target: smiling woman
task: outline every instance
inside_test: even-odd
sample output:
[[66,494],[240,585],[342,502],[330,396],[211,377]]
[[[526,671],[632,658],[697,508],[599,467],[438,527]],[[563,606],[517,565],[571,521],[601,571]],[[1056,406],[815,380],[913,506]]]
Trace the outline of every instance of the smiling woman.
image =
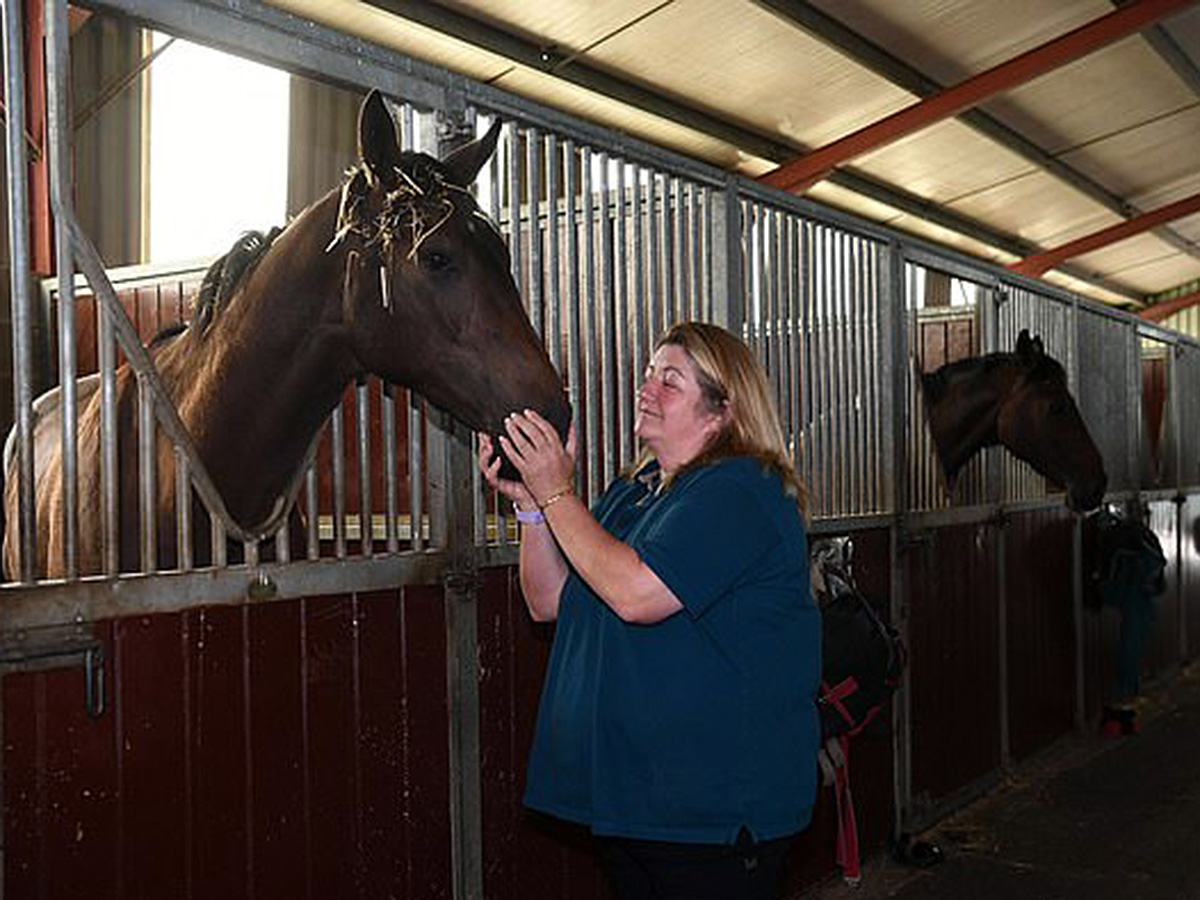
[[658,343],[639,394],[635,429],[646,451],[632,472],[615,480],[590,510],[573,494],[574,432],[563,445],[547,421],[532,411],[508,416],[499,444],[520,475],[520,481],[503,480],[490,435],[480,434],[480,465],[489,484],[513,500],[521,526],[520,581],[532,618],[558,622],[530,758],[525,803],[533,809],[590,827],[600,841],[609,874],[621,898],[776,898],[790,837],[808,826],[815,789],[820,621],[810,590],[802,488],[791,466],[765,374],[746,346],[729,332],[707,323],[675,325]]
[[[284,224],[288,170],[289,74],[195,44],[154,33],[155,48],[170,44],[150,69],[148,262],[162,262],[215,256],[227,249],[232,234]],[[253,135],[251,152],[245,141],[231,136]]]

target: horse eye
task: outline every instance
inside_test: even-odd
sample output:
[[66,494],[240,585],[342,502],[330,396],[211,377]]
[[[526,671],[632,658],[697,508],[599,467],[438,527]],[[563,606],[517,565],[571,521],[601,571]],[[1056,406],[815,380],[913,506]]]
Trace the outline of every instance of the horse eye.
[[451,265],[452,261],[449,255],[438,250],[430,249],[420,253],[420,259],[422,267],[429,271],[435,272],[447,270]]

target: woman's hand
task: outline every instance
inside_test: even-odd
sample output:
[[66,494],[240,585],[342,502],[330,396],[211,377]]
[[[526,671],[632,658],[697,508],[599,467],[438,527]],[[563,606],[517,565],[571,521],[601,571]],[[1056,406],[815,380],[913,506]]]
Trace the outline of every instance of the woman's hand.
[[499,473],[502,463],[501,457],[497,455],[490,435],[479,431],[478,436],[478,463],[486,483],[494,490],[506,497],[519,509],[534,510],[537,506],[529,491],[522,482],[499,478]]
[[574,471],[575,435],[573,422],[569,429],[565,446],[561,443],[553,426],[539,414],[531,410],[508,415],[504,422],[506,434],[500,435],[499,439],[502,449],[521,475],[524,488],[539,507],[555,495],[571,490]]

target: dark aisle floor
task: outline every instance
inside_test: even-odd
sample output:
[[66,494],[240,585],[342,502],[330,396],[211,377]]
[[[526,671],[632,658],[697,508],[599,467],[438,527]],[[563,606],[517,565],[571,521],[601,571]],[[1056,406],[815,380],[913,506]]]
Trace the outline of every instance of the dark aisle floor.
[[923,835],[943,848],[945,860],[931,869],[917,870],[882,859],[870,859],[864,867],[863,883],[855,890],[839,883],[825,884],[808,893],[805,900],[1059,900],[1200,900],[1200,668],[1196,667],[1150,697],[1142,705],[1140,733],[1124,738],[1082,737],[1066,740],[1012,774],[1005,785]]

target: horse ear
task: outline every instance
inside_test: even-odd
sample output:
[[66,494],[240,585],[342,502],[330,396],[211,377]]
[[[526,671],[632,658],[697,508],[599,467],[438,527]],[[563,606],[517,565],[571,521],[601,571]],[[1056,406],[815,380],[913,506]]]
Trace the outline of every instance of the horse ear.
[[1016,348],[1016,353],[1022,362],[1030,362],[1035,354],[1036,350],[1035,344],[1029,333],[1028,329],[1022,329],[1018,336]]
[[359,121],[359,154],[371,175],[372,181],[388,183],[394,178],[393,170],[399,159],[400,149],[397,139],[394,122],[380,92],[376,89],[371,89],[360,110]]
[[1033,339],[1033,349],[1034,355],[1039,356],[1044,355],[1044,345],[1040,336],[1035,336]]
[[453,183],[463,187],[470,187],[474,182],[479,172],[495,150],[502,122],[497,118],[484,136],[453,151],[443,162]]

